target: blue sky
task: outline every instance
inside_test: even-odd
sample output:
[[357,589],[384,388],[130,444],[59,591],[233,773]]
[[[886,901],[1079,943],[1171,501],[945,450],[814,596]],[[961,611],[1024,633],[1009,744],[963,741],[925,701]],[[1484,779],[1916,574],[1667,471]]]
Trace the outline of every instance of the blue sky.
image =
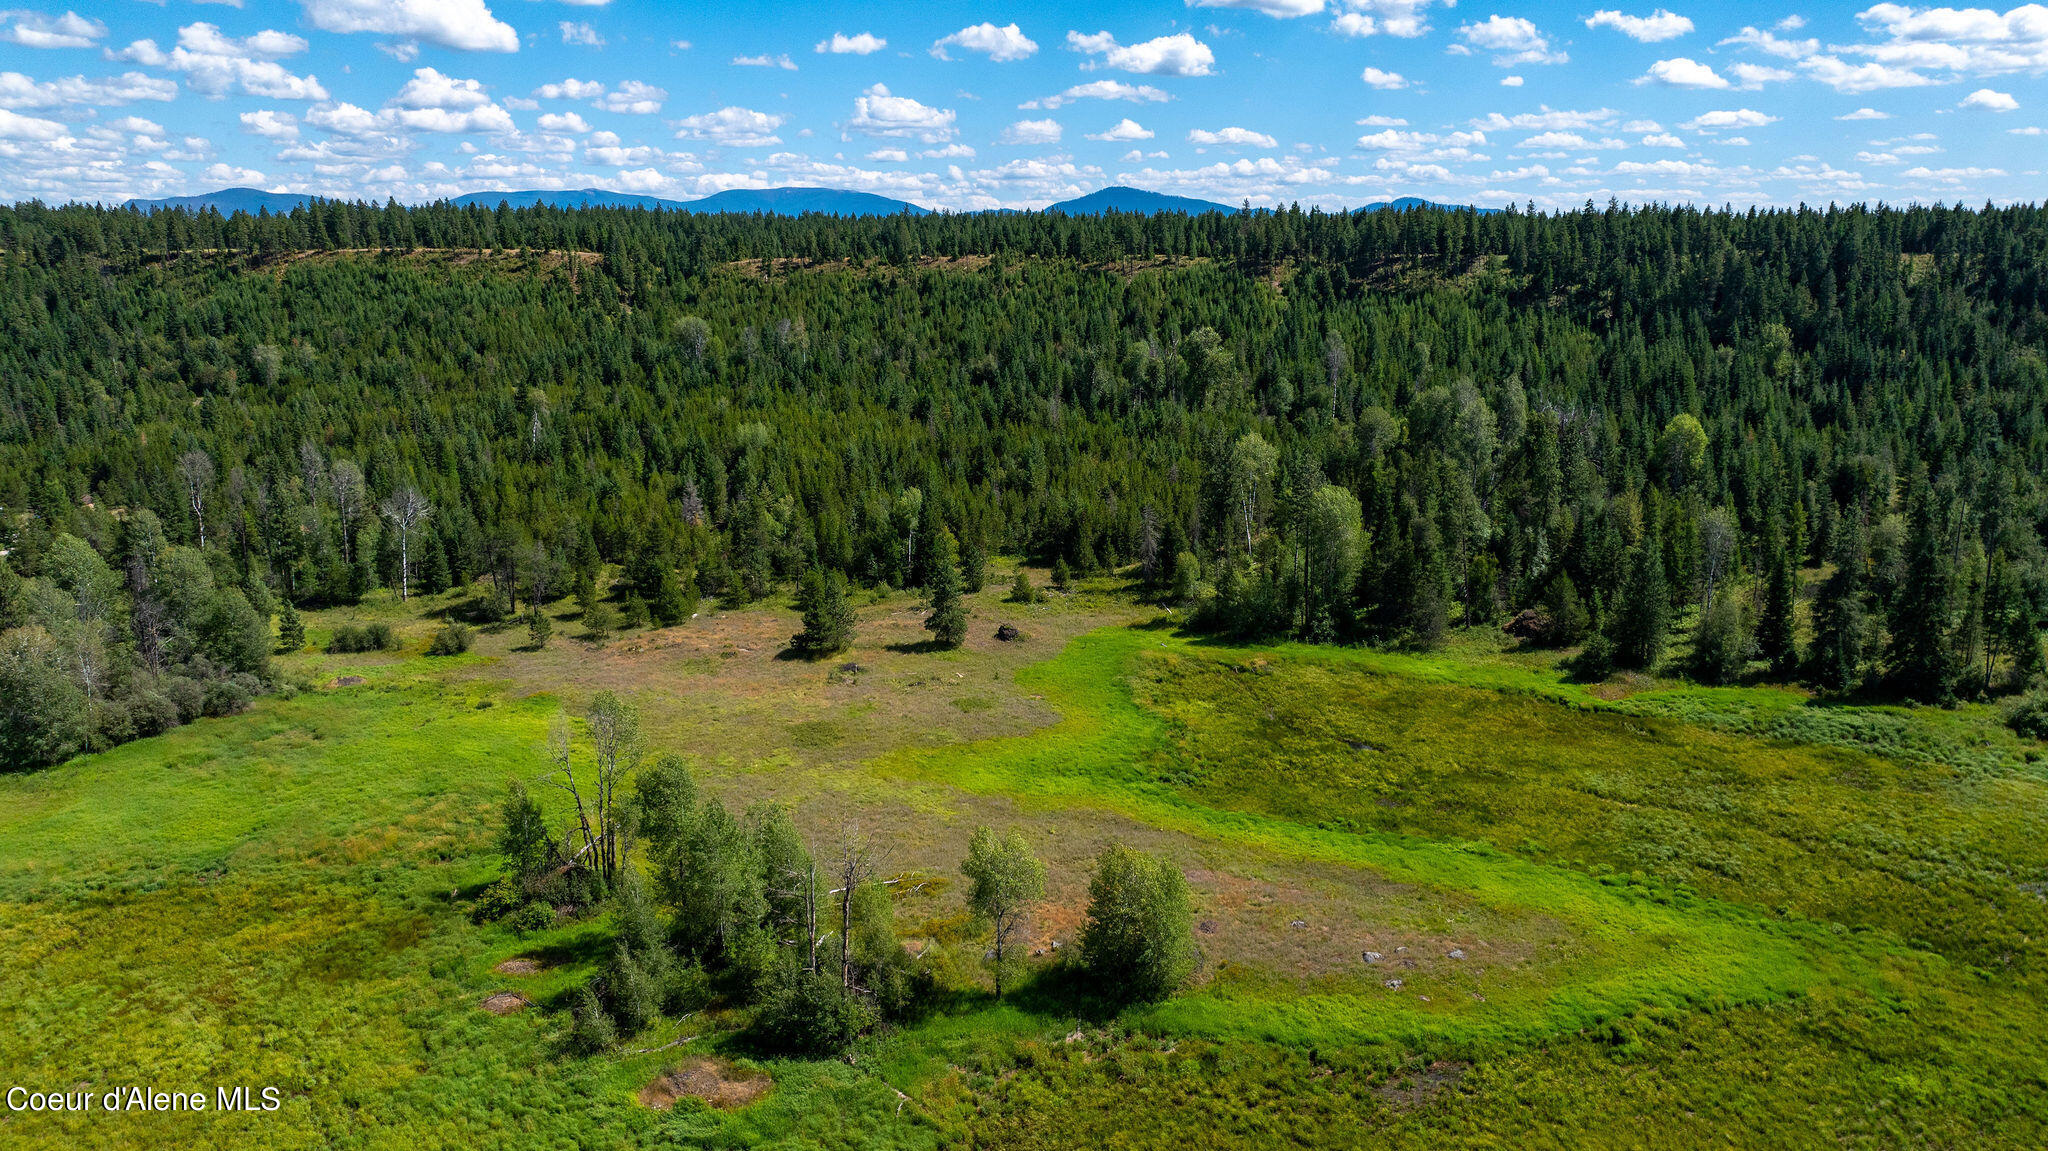
[[2048,149],[2048,6],[1981,9],[1882,4],[1590,4],[1423,0],[1123,0],[1106,3],[651,3],[640,0],[109,0],[0,13],[0,197],[114,201],[239,185],[413,202],[482,189],[597,186],[687,199],[734,187],[818,185],[870,190],[936,208],[1034,207],[1115,183],[1236,202],[1345,206],[1409,194],[1456,202],[1569,206],[1590,198],[1748,204],[2038,200]]

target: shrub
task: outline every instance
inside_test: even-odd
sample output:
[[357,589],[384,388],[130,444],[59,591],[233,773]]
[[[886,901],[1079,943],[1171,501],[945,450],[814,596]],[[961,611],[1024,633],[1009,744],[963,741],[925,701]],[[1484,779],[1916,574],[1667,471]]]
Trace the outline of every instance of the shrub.
[[198,681],[182,676],[170,676],[163,681],[161,691],[176,706],[181,722],[189,722],[205,713],[205,689]]
[[379,622],[366,625],[342,625],[336,628],[327,647],[329,653],[340,654],[395,650],[399,645],[396,635],[388,624]]
[[585,985],[572,1009],[571,1047],[582,1054],[598,1054],[616,1046],[618,1037],[611,1015],[606,1011],[591,987]]
[[479,895],[473,910],[473,917],[479,922],[488,922],[504,918],[523,905],[525,897],[522,887],[510,876],[501,878],[489,886]]
[[1024,571],[1020,569],[1016,573],[1009,597],[1010,602],[1025,604],[1036,602],[1038,598],[1038,594]]
[[624,946],[616,948],[605,977],[606,1001],[621,1033],[631,1035],[643,1030],[657,1015],[661,998],[661,987],[642,962]]
[[206,716],[223,716],[236,714],[245,709],[256,694],[242,676],[238,675],[227,679],[212,681],[205,688],[202,710]]
[[1183,983],[1193,971],[1196,957],[1192,936],[1192,912],[1186,879],[1173,864],[1115,843],[1098,855],[1096,873],[1090,884],[1091,901],[1082,939],[1083,963],[1105,993],[1116,999],[1148,1000],[1164,998]]
[[753,1037],[764,1047],[775,1052],[822,1057],[839,1055],[874,1022],[872,1008],[860,997],[844,993],[836,978],[794,970],[771,992],[756,1015]]
[[435,633],[425,653],[431,656],[452,656],[469,652],[473,641],[473,634],[470,628],[459,621],[451,620]]
[[553,926],[556,920],[554,909],[541,902],[536,901],[525,904],[507,918],[506,922],[516,935],[523,937],[537,931],[545,930]]
[[2005,711],[2005,721],[2013,731],[2028,738],[2048,740],[2048,689],[2036,688],[2007,705]]

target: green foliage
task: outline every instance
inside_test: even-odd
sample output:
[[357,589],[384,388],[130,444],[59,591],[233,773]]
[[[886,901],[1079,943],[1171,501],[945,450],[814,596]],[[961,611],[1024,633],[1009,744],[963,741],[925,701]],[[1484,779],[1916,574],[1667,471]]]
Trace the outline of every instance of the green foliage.
[[600,646],[609,641],[620,625],[618,612],[607,601],[597,600],[585,609],[581,618],[586,640]]
[[1072,575],[1064,557],[1055,559],[1051,572],[1051,585],[1054,590],[1065,594],[1071,589]]
[[836,976],[815,975],[793,968],[766,995],[756,1013],[751,1035],[764,1050],[819,1058],[839,1055],[875,1022],[873,1008],[859,996],[843,993]]
[[533,901],[525,904],[506,918],[505,923],[517,936],[524,937],[549,929],[555,925],[557,918],[555,910],[543,902]]
[[942,530],[936,536],[928,557],[930,572],[927,586],[930,596],[931,611],[923,626],[933,633],[933,643],[944,650],[958,649],[964,641],[967,628],[967,610],[961,598],[956,549],[951,532]]
[[1540,634],[1541,641],[1551,646],[1568,647],[1585,641],[1592,626],[1591,616],[1567,572],[1559,571],[1548,581],[1541,601],[1544,621]]
[[1724,587],[1701,613],[1693,638],[1688,664],[1693,677],[1703,683],[1717,685],[1733,683],[1740,678],[1756,648],[1745,597],[1736,588]]
[[1037,602],[1039,594],[1031,582],[1026,572],[1020,568],[1015,574],[1008,600],[1013,603],[1026,604]]
[[612,1050],[618,1043],[618,1033],[612,1017],[593,990],[586,985],[576,996],[572,1010],[572,1022],[569,1040],[571,1048],[579,1054],[594,1055]]
[[426,654],[433,656],[453,656],[467,653],[474,642],[473,631],[459,620],[450,620],[435,632],[426,650]]
[[1615,664],[1624,668],[1646,670],[1655,666],[1662,656],[1670,624],[1670,594],[1665,579],[1661,548],[1647,542],[1634,550],[1629,566],[1629,575],[1606,632],[1613,645]]
[[399,645],[398,637],[389,624],[380,621],[363,625],[343,624],[334,628],[326,650],[331,654],[375,652],[396,650]]
[[1088,918],[1081,939],[1083,963],[1098,987],[1113,1000],[1144,1001],[1162,998],[1179,988],[1192,974],[1197,956],[1192,934],[1193,917],[1186,879],[1174,864],[1114,843],[1098,855],[1089,890]]
[[496,848],[504,858],[508,876],[518,883],[525,884],[537,879],[553,862],[555,850],[543,811],[521,782],[514,780],[508,784],[507,795],[502,808]]
[[529,603],[526,622],[529,644],[536,651],[544,650],[552,637],[553,631],[553,620],[538,602]]
[[797,596],[797,602],[804,628],[792,638],[792,647],[809,658],[822,658],[845,650],[853,641],[856,613],[848,600],[844,577],[836,571],[814,567],[804,577]]
[[989,926],[991,933],[989,965],[994,977],[996,997],[1001,1000],[1006,983],[1013,982],[1021,967],[1021,958],[1015,952],[1015,938],[1032,903],[1044,897],[1046,865],[1033,854],[1028,842],[1017,828],[1000,838],[990,827],[977,827],[960,870],[971,881],[966,903],[975,916]]
[[281,654],[295,653],[303,650],[306,644],[306,631],[302,620],[297,610],[288,599],[282,603],[278,619],[278,638],[276,650]]

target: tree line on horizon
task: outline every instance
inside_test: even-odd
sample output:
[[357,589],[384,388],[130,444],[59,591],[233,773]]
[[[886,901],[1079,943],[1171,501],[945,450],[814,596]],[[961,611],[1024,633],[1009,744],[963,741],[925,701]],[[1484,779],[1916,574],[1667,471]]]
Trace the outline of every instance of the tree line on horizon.
[[[1175,216],[700,217],[639,211],[318,205],[273,217],[28,206],[0,209],[0,308],[16,338],[0,349],[0,502],[10,575],[80,620],[92,613],[53,557],[86,549],[122,568],[142,510],[251,604],[286,610],[353,602],[380,587],[432,593],[477,583],[497,619],[582,589],[611,569],[656,624],[686,620],[700,596],[736,606],[834,575],[849,585],[931,588],[946,545],[964,566],[1004,551],[1083,574],[1126,569],[1205,625],[1239,635],[1435,646],[1456,626],[1505,626],[1528,642],[1577,649],[1583,671],[1657,666],[1720,683],[1758,672],[1933,702],[2023,688],[2038,672],[2047,587],[2048,212],[2033,207],[1708,211],[1680,208]],[[86,685],[74,671],[77,630],[14,599],[0,646],[0,695],[23,683],[76,703],[64,732],[36,731],[36,708],[11,712],[9,757],[37,763],[124,737],[74,718],[138,698],[119,674]],[[406,251],[508,248],[592,254],[553,262],[408,258]],[[95,634],[121,668],[144,646],[128,611]],[[285,261],[282,255],[361,248],[388,255]]]

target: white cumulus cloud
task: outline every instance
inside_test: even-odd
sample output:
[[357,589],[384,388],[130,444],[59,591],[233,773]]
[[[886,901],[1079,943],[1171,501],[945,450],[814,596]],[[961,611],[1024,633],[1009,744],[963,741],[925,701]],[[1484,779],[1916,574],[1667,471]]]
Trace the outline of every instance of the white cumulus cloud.
[[955,111],[927,106],[912,98],[893,95],[886,86],[878,83],[865,90],[855,101],[854,115],[843,125],[846,131],[876,137],[915,137],[927,143],[942,143],[955,135]]
[[712,112],[685,118],[678,123],[677,138],[703,140],[730,147],[757,147],[774,145],[782,142],[776,132],[786,120],[786,116],[762,112],[738,106],[729,106]]
[[1393,90],[1407,87],[1410,82],[1399,73],[1383,70],[1377,67],[1367,66],[1361,74],[1362,81],[1370,87],[1382,90]]
[[1214,131],[1199,129],[1191,130],[1187,135],[1187,141],[1202,146],[1252,147],[1266,149],[1277,147],[1277,140],[1272,136],[1241,127],[1233,126]]
[[310,24],[318,30],[341,33],[375,33],[467,51],[517,52],[519,45],[518,35],[510,25],[494,17],[483,0],[300,0]]
[[1139,103],[1167,102],[1173,98],[1166,91],[1147,85],[1134,85],[1120,81],[1102,80],[1073,86],[1055,95],[1023,103],[1019,108],[1052,110],[1082,99],[1121,100]]
[[0,12],[0,18],[9,21],[4,30],[0,30],[0,40],[31,48],[56,49],[91,47],[107,34],[107,27],[102,21],[82,17],[71,10],[58,17],[31,11]]
[[1057,143],[1062,139],[1063,127],[1056,121],[1048,118],[1037,120],[1025,120],[1012,123],[1001,135],[998,142],[1007,145],[1041,145]]
[[1154,133],[1129,118],[1124,118],[1104,132],[1087,134],[1086,138],[1093,141],[1110,142],[1126,142],[1154,138]]
[[865,31],[852,36],[836,32],[828,39],[817,43],[814,50],[818,53],[868,55],[885,48],[888,41]]
[[1187,33],[1164,36],[1136,44],[1122,45],[1107,31],[1086,35],[1069,30],[1066,40],[1070,49],[1101,58],[1101,66],[1133,73],[1178,76],[1207,76],[1213,73],[1214,53],[1208,46]]
[[1552,47],[1548,39],[1533,22],[1521,17],[1508,17],[1495,14],[1485,20],[1461,25],[1457,33],[1466,43],[1456,46],[1465,51],[1480,50],[1494,53],[1493,61],[1496,65],[1506,67],[1522,64],[1562,64],[1568,61],[1569,55]]
[[1958,103],[1958,107],[1999,112],[2007,112],[2017,110],[2020,104],[2012,95],[1984,88],[1971,93]]
[[1694,32],[1694,23],[1688,18],[1660,8],[1648,16],[1627,15],[1617,10],[1600,10],[1583,22],[1588,29],[1608,27],[1640,42],[1651,43],[1673,39]]
[[963,28],[957,32],[935,41],[930,50],[930,55],[943,60],[950,58],[946,51],[950,47],[985,55],[994,62],[1007,62],[1026,58],[1038,52],[1038,44],[1025,36],[1016,22],[1000,27],[988,22]]

